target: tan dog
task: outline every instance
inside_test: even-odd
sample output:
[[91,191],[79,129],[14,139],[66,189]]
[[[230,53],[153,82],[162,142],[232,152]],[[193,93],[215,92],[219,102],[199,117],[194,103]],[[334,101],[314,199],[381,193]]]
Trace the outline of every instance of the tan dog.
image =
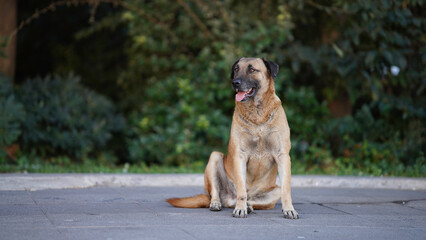
[[[291,147],[290,136],[290,131],[285,113],[280,100],[275,94],[274,79],[278,73],[279,65],[262,58],[241,58],[233,64],[231,76],[233,89],[236,93],[236,104],[232,124],[227,156],[219,152],[213,152],[206,167],[204,176],[206,193],[194,197],[167,199],[172,206],[188,208],[210,207],[211,211],[219,211],[222,207],[235,207],[232,216],[242,218],[255,209],[272,209],[281,196],[283,214],[285,218],[298,219],[298,214],[293,207],[290,187],[291,171],[291,165],[289,153]],[[281,188],[276,185],[277,170],[280,177]]]

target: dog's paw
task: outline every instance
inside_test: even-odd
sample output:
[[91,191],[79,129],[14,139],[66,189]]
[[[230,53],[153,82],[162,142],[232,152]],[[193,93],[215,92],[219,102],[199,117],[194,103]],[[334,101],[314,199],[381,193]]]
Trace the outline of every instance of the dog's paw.
[[289,219],[298,219],[299,217],[298,213],[294,210],[286,210],[282,209],[283,217]]
[[249,214],[253,212],[254,212],[254,210],[252,206],[250,206],[252,205],[247,202],[247,213]]
[[247,218],[247,208],[243,209],[235,208],[233,212],[233,217],[240,218]]
[[221,203],[217,201],[212,201],[210,204],[210,210],[213,211],[220,211],[222,207]]

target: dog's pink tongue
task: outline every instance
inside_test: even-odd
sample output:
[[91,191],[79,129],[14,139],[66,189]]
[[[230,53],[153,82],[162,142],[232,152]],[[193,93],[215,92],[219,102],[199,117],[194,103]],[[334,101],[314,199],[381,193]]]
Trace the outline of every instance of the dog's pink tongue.
[[236,94],[235,99],[236,97],[236,101],[241,102],[244,98],[247,92],[240,91]]

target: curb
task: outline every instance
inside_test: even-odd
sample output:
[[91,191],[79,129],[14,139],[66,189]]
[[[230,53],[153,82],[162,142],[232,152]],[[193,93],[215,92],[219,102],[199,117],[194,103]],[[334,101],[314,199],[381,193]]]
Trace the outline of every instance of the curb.
[[[186,186],[197,186],[201,187],[205,184],[203,174],[0,174],[0,191],[9,191],[26,190],[33,191],[49,189],[68,189],[79,188],[102,187],[147,187]],[[411,190],[426,190],[426,178],[379,177],[334,176],[292,175],[292,187],[299,188],[309,187],[324,188],[353,188],[386,189]]]

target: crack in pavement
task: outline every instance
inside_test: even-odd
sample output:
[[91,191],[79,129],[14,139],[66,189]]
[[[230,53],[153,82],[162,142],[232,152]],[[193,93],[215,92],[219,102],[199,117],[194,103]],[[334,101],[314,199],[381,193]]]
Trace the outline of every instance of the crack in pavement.
[[334,208],[330,206],[327,206],[322,203],[318,203],[315,205],[319,205],[319,206],[334,210],[338,212],[340,212],[348,215],[355,216],[357,216],[352,214],[339,209]]
[[30,191],[28,190],[26,190],[27,193],[36,206],[37,206],[46,218],[54,228],[56,232],[60,235],[62,235],[62,234],[59,229],[54,223],[53,221],[43,209],[37,202],[33,197]]
[[[402,200],[386,201],[368,202],[321,202],[323,203],[309,202],[312,204],[331,204],[348,205],[366,205],[383,204],[392,203],[396,204],[405,205],[408,203],[418,201],[426,201],[426,199],[412,199],[410,200]],[[294,204],[299,204],[297,203],[296,203]]]

